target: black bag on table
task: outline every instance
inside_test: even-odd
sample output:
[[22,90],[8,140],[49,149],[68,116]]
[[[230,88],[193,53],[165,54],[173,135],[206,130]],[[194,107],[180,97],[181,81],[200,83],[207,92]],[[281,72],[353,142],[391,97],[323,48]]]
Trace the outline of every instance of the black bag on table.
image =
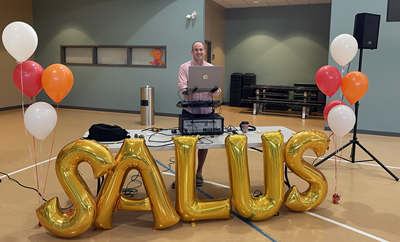
[[111,125],[100,123],[99,124],[95,124],[90,127],[89,132],[87,139],[90,139],[98,141],[118,141],[122,140],[126,138],[130,138],[130,136],[127,131],[119,126],[115,125]]

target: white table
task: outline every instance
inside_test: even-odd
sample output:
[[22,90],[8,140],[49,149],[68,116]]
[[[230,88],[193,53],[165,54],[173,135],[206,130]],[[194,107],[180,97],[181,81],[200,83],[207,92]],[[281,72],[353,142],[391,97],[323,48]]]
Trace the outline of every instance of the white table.
[[[175,146],[171,138],[172,137],[180,136],[179,129],[176,134],[172,134],[170,130],[162,130],[158,132],[155,132],[147,130],[144,131],[140,130],[127,130],[132,138],[136,135],[143,135],[146,141],[146,145],[150,148],[148,149],[154,151],[170,150],[174,150]],[[282,126],[259,126],[261,127],[256,127],[257,131],[249,132],[245,133],[248,139],[248,147],[261,147],[262,145],[261,134],[267,132],[276,131],[280,130],[284,138],[284,142],[287,142],[291,136],[296,132],[294,131]],[[197,143],[197,149],[212,149],[225,148],[225,138],[229,135],[225,133],[221,135],[208,136],[210,135],[199,137],[206,137]],[[109,151],[113,153],[117,153],[122,145],[122,141],[118,142],[100,142],[103,144],[108,146]],[[238,130],[238,134],[242,134],[239,128],[235,128]],[[87,137],[89,133],[87,131],[83,137]]]

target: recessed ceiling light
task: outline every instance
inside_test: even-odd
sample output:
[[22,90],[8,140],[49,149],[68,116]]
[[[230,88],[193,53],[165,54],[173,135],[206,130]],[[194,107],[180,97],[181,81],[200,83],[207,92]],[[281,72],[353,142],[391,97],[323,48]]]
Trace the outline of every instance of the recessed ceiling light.
[[259,3],[259,1],[254,1],[254,3]]

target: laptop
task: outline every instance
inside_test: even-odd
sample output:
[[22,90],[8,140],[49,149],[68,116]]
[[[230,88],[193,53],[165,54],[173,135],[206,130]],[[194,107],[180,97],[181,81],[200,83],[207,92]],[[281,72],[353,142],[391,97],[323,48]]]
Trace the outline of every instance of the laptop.
[[190,66],[189,68],[188,93],[197,92],[207,92],[211,91],[215,88],[222,88],[223,66]]

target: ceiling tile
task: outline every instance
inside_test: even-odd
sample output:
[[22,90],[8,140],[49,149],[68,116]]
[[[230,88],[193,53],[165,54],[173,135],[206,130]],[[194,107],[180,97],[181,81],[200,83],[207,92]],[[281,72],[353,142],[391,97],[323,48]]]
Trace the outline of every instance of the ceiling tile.
[[[331,0],[214,0],[214,3],[215,2],[226,8],[234,8],[255,7],[259,7],[278,6],[296,5],[311,4],[331,3],[333,1]],[[254,3],[256,1],[259,3]]]
[[325,3],[331,3],[331,0],[309,0],[310,4],[314,4]]
[[[269,4],[264,0],[245,0],[247,3],[253,7],[262,7],[269,6]],[[258,3],[255,3],[256,2]]]
[[[264,4],[267,2],[264,0],[243,0],[246,2],[250,4]],[[257,2],[259,3],[254,3]]]
[[287,0],[290,6],[291,5],[298,5],[309,4],[309,1],[307,0]]
[[286,3],[287,5],[287,0],[266,0],[266,2],[271,3]]
[[253,7],[264,7],[271,6],[267,3],[263,3],[259,4],[249,4]]
[[237,3],[238,4],[231,3],[230,5],[235,8],[245,8],[252,7],[252,6],[246,3],[245,4]]
[[225,2],[229,4],[236,3],[236,4],[239,3],[245,3],[245,1],[243,0],[224,0]]
[[267,0],[267,2],[268,2],[270,6],[280,6],[289,5],[287,1],[285,0]]

